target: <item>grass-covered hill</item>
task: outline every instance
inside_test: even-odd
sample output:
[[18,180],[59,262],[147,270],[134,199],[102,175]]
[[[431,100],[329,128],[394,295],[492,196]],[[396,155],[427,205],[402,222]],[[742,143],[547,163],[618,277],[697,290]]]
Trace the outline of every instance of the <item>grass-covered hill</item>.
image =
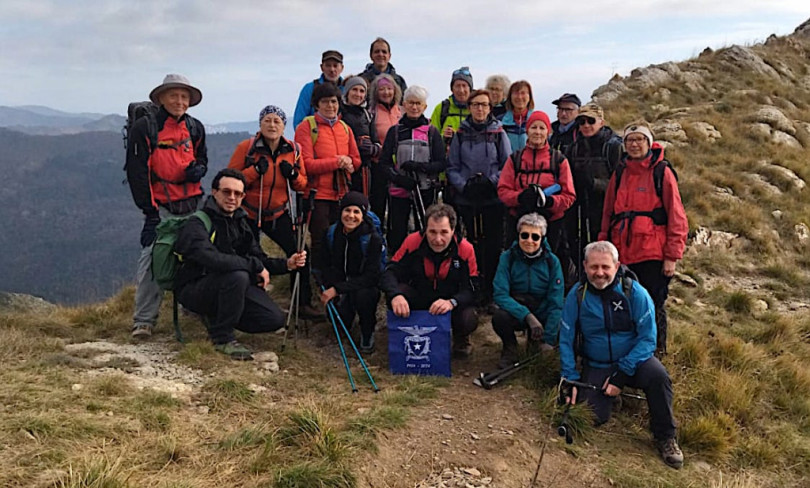
[[[470,363],[454,363],[454,377],[448,381],[397,377],[386,374],[387,356],[382,347],[369,360],[382,393],[375,395],[361,378],[359,395],[351,395],[330,329],[320,323],[276,360],[269,354],[253,364],[232,363],[213,351],[196,319],[181,318],[189,344],[173,343],[167,305],[156,336],[147,344],[131,343],[128,336],[133,294],[130,287],[104,303],[73,308],[49,306],[17,296],[0,296],[0,486],[45,488],[336,487],[530,486],[541,458],[534,486],[773,488],[807,487],[810,476],[810,270],[806,224],[810,221],[810,168],[810,42],[806,25],[790,36],[772,37],[763,45],[707,50],[693,60],[640,68],[624,78],[616,77],[595,93],[614,129],[641,117],[651,122],[677,170],[693,236],[670,299],[670,353],[663,359],[673,378],[680,441],[687,461],[678,472],[662,465],[650,443],[645,406],[628,400],[612,421],[595,431],[588,428],[585,411],[575,411],[578,426],[573,446],[558,440],[554,423],[555,360],[488,392],[469,384],[478,371],[492,369],[500,347],[486,318],[472,339],[477,348]],[[280,351],[280,335],[241,336],[256,351]],[[289,293],[286,279],[275,279],[274,297],[285,305]],[[385,333],[380,331],[377,344],[385,344]]]

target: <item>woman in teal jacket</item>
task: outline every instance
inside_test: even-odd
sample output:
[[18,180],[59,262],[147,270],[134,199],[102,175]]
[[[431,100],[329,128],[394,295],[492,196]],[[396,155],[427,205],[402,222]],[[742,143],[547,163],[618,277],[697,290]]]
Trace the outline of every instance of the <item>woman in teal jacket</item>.
[[517,222],[518,240],[501,255],[493,283],[493,298],[499,308],[493,315],[492,322],[494,330],[503,341],[503,348],[498,367],[505,368],[518,360],[516,330],[528,330],[527,347],[539,347],[541,351],[550,351],[556,345],[563,304],[564,286],[562,270],[559,260],[552,252],[546,239],[547,221],[537,213],[530,213],[520,218]]

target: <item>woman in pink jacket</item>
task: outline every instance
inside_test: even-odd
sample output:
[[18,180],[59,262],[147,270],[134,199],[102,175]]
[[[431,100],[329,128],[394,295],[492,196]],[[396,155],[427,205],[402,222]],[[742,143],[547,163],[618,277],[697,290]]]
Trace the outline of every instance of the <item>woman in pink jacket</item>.
[[[390,128],[398,123],[402,115],[401,105],[402,99],[402,90],[394,78],[390,74],[382,73],[373,80],[369,89],[369,108],[373,117],[379,139],[384,140]],[[385,214],[388,196],[388,181],[387,176],[377,160],[371,164],[371,188],[369,197],[371,210],[382,219]]]

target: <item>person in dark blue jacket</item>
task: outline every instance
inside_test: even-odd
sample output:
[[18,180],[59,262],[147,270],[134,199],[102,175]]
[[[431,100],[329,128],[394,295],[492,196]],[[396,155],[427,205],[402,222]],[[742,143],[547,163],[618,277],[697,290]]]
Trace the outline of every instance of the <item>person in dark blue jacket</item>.
[[563,303],[564,287],[562,270],[559,260],[552,252],[546,239],[547,223],[545,218],[536,213],[529,213],[520,218],[517,224],[518,240],[501,255],[493,283],[494,301],[499,308],[492,316],[493,328],[504,343],[498,368],[504,368],[518,361],[516,330],[527,330],[527,349],[538,345],[541,351],[550,351],[556,343]]
[[[665,368],[653,354],[656,346],[656,328],[653,302],[646,290],[636,281],[624,276],[621,271],[616,247],[608,241],[596,241],[586,246],[584,252],[584,267],[586,278],[571,289],[565,302],[560,333],[561,374],[564,380],[580,381],[598,386],[599,390],[585,389],[579,396],[592,406],[599,425],[609,420],[614,398],[627,386],[642,389],[646,395],[650,416],[650,427],[660,454],[667,465],[677,469],[683,465],[683,455],[676,441],[676,429],[672,406],[672,382]],[[573,387],[566,399],[573,405],[578,399],[577,388]],[[581,376],[576,366],[576,355],[582,355],[583,370]]]

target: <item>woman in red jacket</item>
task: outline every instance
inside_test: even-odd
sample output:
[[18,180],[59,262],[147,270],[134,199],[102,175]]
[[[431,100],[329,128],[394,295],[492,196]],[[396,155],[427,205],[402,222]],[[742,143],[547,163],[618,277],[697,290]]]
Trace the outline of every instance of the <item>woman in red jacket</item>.
[[[247,214],[258,243],[261,231],[280,246],[288,257],[298,251],[290,210],[289,196],[294,192],[304,192],[307,182],[307,176],[300,157],[300,149],[296,143],[283,137],[286,121],[286,114],[281,108],[269,104],[259,113],[259,132],[238,144],[227,167],[240,171],[246,178],[246,194],[241,204]],[[310,305],[311,289],[309,282],[309,263],[302,269],[301,292],[301,315],[306,316],[319,315]],[[291,284],[295,276],[291,274]]]
[[527,142],[524,148],[514,152],[506,162],[500,176],[498,187],[498,196],[508,209],[506,227],[508,244],[516,240],[516,224],[519,217],[529,213],[536,212],[545,217],[549,222],[546,236],[553,251],[564,264],[559,247],[561,242],[562,218],[565,212],[573,203],[576,197],[569,165],[564,155],[547,144],[551,126],[549,116],[542,111],[534,111],[527,121]]
[[677,185],[676,175],[664,158],[663,148],[653,141],[652,131],[645,121],[628,125],[624,131],[624,144],[626,153],[609,181],[605,197],[600,240],[609,240],[619,249],[619,259],[638,275],[640,282],[650,294],[655,305],[657,330],[657,350],[658,354],[666,354],[667,320],[665,306],[670,281],[675,272],[676,262],[682,258],[688,232],[688,223]]

